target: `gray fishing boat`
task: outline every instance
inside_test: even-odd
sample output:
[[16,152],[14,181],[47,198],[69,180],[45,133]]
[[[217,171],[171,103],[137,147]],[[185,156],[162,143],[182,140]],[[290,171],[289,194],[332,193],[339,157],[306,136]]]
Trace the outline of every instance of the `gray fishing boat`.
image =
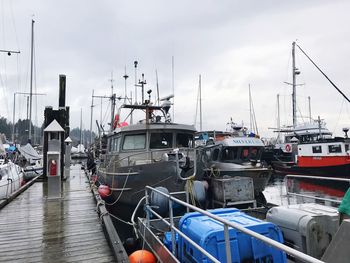
[[[132,212],[139,201],[144,195],[144,190],[146,185],[151,185],[154,187],[162,186],[172,192],[184,191],[185,179],[193,175],[194,141],[195,128],[191,125],[173,123],[170,117],[169,110],[171,105],[170,100],[173,96],[167,96],[163,101],[162,105],[157,106],[150,103],[149,100],[140,105],[133,105],[125,104],[120,107],[118,112],[115,117],[113,130],[107,136],[107,147],[105,156],[102,157],[103,161],[97,169],[98,180],[100,184],[109,186],[106,203],[114,213],[128,221]],[[128,124],[119,120],[123,110],[129,112],[128,117],[133,116],[135,120],[136,113],[140,111],[143,115],[143,119],[134,124]]]

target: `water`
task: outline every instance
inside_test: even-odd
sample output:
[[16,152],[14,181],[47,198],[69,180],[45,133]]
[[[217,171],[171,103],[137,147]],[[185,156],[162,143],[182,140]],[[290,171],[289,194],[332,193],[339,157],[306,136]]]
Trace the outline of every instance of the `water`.
[[[290,204],[303,203],[317,203],[337,207],[342,198],[349,187],[349,182],[338,182],[327,180],[318,180],[311,177],[306,179],[305,178],[301,179],[291,178],[286,179],[282,177],[275,176],[274,178],[265,189],[263,193],[264,193],[267,202],[276,205],[288,205],[287,190],[288,188],[288,192],[297,194],[300,196],[293,196],[289,198]],[[322,199],[328,199],[326,200],[320,200]]]

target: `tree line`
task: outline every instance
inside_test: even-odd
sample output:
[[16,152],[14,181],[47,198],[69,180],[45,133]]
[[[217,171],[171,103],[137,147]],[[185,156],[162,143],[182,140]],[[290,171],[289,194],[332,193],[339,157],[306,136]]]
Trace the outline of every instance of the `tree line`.
[[[15,124],[15,143],[23,145],[28,142],[29,131],[28,133],[29,125],[29,120],[25,119],[23,120],[19,119]],[[85,147],[90,144],[90,135],[93,139],[97,136],[93,131],[91,135],[89,130],[82,130],[80,137],[80,128],[75,128],[70,131],[70,137],[73,142],[73,147],[80,143],[84,144]],[[4,134],[6,138],[7,142],[12,142],[12,131],[13,127],[12,123],[5,118],[0,116],[0,134]],[[32,144],[37,145],[42,144],[44,126],[38,127],[31,123],[32,135]],[[81,136],[82,140],[79,140]]]

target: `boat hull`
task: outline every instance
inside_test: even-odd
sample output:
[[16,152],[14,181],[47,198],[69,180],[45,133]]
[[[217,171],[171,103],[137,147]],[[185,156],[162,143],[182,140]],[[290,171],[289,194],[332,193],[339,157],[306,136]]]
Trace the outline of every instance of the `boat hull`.
[[337,165],[333,166],[311,167],[301,167],[293,163],[287,162],[273,162],[273,166],[276,173],[283,174],[283,175],[290,174],[301,175],[318,176],[333,177],[346,178],[350,178],[350,162],[349,164]]

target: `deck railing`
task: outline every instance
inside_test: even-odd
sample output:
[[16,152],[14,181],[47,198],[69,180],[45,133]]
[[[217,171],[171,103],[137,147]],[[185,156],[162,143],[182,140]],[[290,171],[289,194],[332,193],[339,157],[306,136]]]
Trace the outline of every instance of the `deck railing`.
[[[176,227],[175,228],[174,221],[173,211],[172,207],[174,202],[178,204],[182,205],[194,211],[198,212],[215,220],[222,223],[224,226],[224,232],[226,252],[226,262],[232,262],[231,257],[230,243],[229,232],[229,228],[233,228],[239,231],[257,239],[262,241],[268,245],[283,251],[288,254],[304,262],[311,263],[325,263],[322,261],[317,259],[303,253],[278,242],[267,237],[246,228],[236,223],[231,222],[211,213],[207,211],[185,202],[176,198],[170,194],[165,193],[155,188],[146,185],[145,193],[146,205],[146,226],[150,227],[151,214],[158,218],[163,222],[169,227],[171,232],[172,248],[172,253],[176,256],[175,233],[177,233],[197,249],[204,255],[209,258],[212,262],[219,263],[220,261],[214,257],[204,249],[197,244],[193,241]],[[149,201],[150,193],[151,190],[167,198],[169,202],[169,221],[161,216],[156,212],[152,208]]]

